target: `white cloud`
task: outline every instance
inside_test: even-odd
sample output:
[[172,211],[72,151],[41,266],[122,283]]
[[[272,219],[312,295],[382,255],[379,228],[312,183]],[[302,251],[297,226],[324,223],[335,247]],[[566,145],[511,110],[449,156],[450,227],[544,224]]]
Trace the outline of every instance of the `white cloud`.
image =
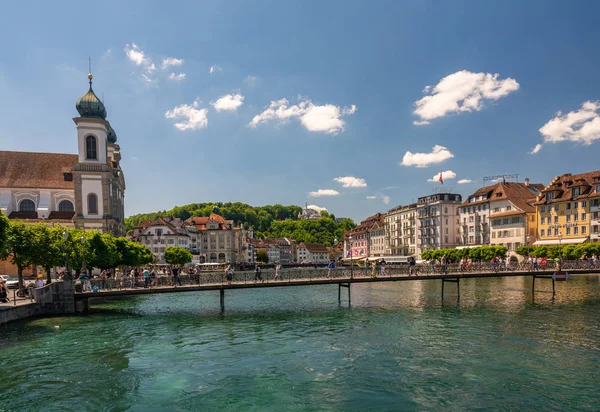
[[[580,142],[587,145],[592,144],[594,140],[600,139],[600,101],[586,101],[581,106],[581,110],[569,112],[565,116],[559,111],[556,116],[538,130],[544,137],[544,143],[555,143],[563,141],[567,141]],[[532,153],[536,153],[532,149]]]
[[191,106],[184,104],[177,106],[172,110],[170,110],[165,113],[165,117],[169,119],[185,119],[182,121],[175,123],[175,127],[182,131],[189,130],[196,130],[207,127],[208,123],[207,115],[208,109],[204,108],[200,110],[199,103],[196,99]]
[[[452,179],[456,178],[456,173],[450,170],[449,170],[441,172],[442,176],[442,177],[445,182],[448,179]],[[435,174],[432,178],[427,180],[429,182],[439,182],[439,179],[440,173]]]
[[360,188],[367,187],[367,183],[366,183],[365,179],[353,177],[351,176],[347,176],[343,177],[339,177],[332,179],[335,181],[343,185],[343,187],[350,188]]
[[367,199],[372,200],[377,198],[377,196],[366,196]]
[[169,75],[169,79],[179,81],[185,80],[186,76],[186,73],[180,73],[178,74],[172,73]]
[[[457,182],[459,184],[467,184],[472,182],[472,180],[468,179],[462,179]],[[439,179],[439,174],[438,177]]]
[[314,197],[333,196],[337,196],[341,193],[337,191],[332,189],[319,189],[319,190],[307,193],[309,197]]
[[324,132],[330,134],[335,134],[344,130],[345,123],[342,117],[353,114],[357,111],[355,104],[349,107],[341,108],[338,106],[327,104],[320,106],[315,105],[309,100],[304,98],[299,104],[290,106],[288,100],[284,98],[276,101],[271,101],[269,107],[260,114],[255,116],[249,124],[250,127],[254,128],[261,124],[275,119],[281,123],[285,123],[291,118],[299,118],[303,126],[308,130],[312,132]]
[[155,65],[150,58],[146,56],[144,52],[133,42],[130,44],[126,44],[125,51],[127,58],[137,66],[141,66],[145,69],[146,73],[140,75],[143,81],[147,83],[154,83],[157,81],[149,76],[157,69]]
[[415,166],[419,168],[427,167],[432,164],[437,164],[454,157],[454,155],[445,147],[436,144],[433,148],[431,153],[412,153],[409,151],[406,152],[400,165],[407,166]]
[[385,205],[389,205],[390,201],[390,197],[386,195],[382,196],[382,201]]
[[212,65],[211,67],[210,65],[209,72],[211,74],[218,72],[216,71],[220,71],[223,69],[220,66],[216,65]]
[[462,70],[444,77],[436,86],[426,86],[424,90],[425,96],[414,103],[416,107],[414,114],[421,118],[412,124],[419,125],[429,124],[429,121],[456,112],[466,112],[477,111],[482,108],[484,100],[497,100],[519,89],[519,83],[511,78],[499,80],[499,74],[483,73],[474,73],[466,70]]
[[241,94],[228,94],[221,97],[214,102],[210,102],[217,111],[234,111],[238,109],[242,104],[243,106],[244,98]]
[[539,152],[543,146],[542,144],[536,144],[536,146],[528,153],[531,154],[535,154]]
[[163,59],[162,64],[162,69],[165,69],[169,67],[170,66],[179,66],[183,65],[184,61],[183,59],[179,59],[171,57],[167,57],[169,58]]
[[318,212],[321,212],[326,211],[328,210],[324,207],[322,207],[315,205],[307,205],[307,208],[310,209],[314,210]]
[[146,82],[147,83],[155,83],[156,81],[156,80],[151,78],[145,74],[141,74],[140,76],[142,80]]

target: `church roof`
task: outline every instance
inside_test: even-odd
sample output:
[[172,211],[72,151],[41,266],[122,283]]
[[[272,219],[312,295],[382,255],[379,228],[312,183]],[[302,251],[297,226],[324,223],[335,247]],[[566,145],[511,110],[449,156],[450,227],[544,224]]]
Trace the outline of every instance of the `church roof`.
[[73,167],[78,161],[78,156],[74,154],[40,153],[34,152],[0,151],[0,188],[20,188],[43,189],[74,189],[71,172]]
[[[106,109],[103,103],[95,94],[92,88],[92,79],[93,77],[90,73],[88,76],[90,85],[89,90],[86,94],[81,97],[76,103],[76,109],[81,117],[85,117],[106,119],[107,115]],[[116,136],[115,139],[116,142]]]

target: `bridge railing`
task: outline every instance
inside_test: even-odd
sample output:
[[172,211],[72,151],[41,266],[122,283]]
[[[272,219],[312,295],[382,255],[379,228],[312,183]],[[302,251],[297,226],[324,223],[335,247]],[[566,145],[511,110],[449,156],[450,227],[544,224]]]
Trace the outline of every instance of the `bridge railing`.
[[[527,262],[495,264],[488,262],[474,262],[470,265],[454,263],[444,265],[440,264],[422,264],[414,266],[395,266],[391,265],[365,268],[361,267],[340,267],[330,270],[326,268],[297,268],[281,270],[277,279],[275,270],[263,270],[258,277],[254,272],[248,271],[234,272],[231,284],[237,284],[266,282],[270,283],[280,283],[304,280],[315,280],[338,279],[379,277],[408,276],[417,275],[421,276],[445,274],[492,273],[511,272],[554,272],[557,268],[557,262],[549,261],[532,265]],[[76,290],[89,289],[96,286],[101,290],[110,290],[136,288],[175,286],[173,276],[158,276],[146,282],[143,277],[116,279],[104,279],[95,278],[83,283],[76,281]],[[195,285],[209,285],[228,284],[224,272],[200,272],[196,274],[181,274],[176,286]],[[578,260],[574,261],[563,261],[560,269],[567,270],[600,269],[598,262]]]

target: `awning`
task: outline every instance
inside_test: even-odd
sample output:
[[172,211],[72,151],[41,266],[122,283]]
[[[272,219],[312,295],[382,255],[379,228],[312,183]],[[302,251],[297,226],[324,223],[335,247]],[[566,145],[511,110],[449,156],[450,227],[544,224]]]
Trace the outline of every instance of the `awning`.
[[475,248],[483,246],[487,246],[485,245],[478,244],[476,245],[471,245],[461,246],[457,246],[456,249],[462,249]]
[[533,243],[534,246],[552,245],[567,244],[581,244],[587,241],[589,239],[586,237],[582,238],[578,238],[562,239],[560,242],[558,239],[546,240],[539,240]]

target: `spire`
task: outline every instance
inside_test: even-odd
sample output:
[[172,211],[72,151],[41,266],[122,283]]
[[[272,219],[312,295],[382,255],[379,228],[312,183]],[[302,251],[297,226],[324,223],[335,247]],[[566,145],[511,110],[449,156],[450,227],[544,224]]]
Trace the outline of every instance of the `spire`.
[[77,101],[76,108],[79,113],[81,117],[89,117],[105,119],[107,115],[105,107],[101,100],[95,95],[92,89],[92,82],[93,76],[91,72],[91,57],[88,58],[89,71],[88,75],[89,83],[89,91]]
[[89,65],[88,77],[90,86],[90,90],[92,90],[92,81],[93,77],[91,67],[91,57],[88,57],[88,67]]

